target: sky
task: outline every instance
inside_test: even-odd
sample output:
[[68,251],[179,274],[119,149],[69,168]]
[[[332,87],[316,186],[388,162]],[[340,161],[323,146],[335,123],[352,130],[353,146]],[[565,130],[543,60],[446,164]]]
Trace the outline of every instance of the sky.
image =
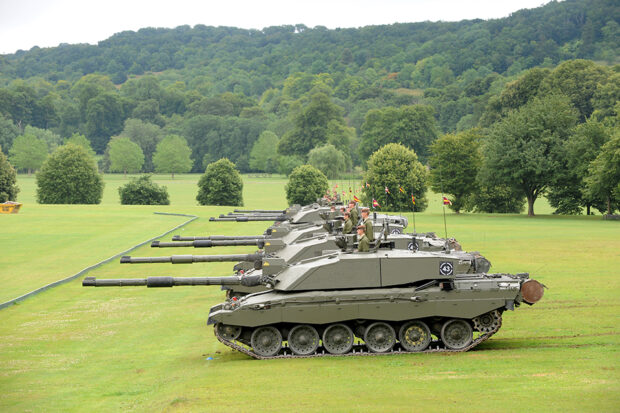
[[524,8],[534,8],[545,4],[549,0],[311,0],[112,0],[100,1],[78,0],[0,0],[0,54],[13,53],[19,49],[28,50],[34,46],[51,47],[64,43],[86,43],[95,44],[118,32],[149,27],[162,27],[171,28],[182,25],[232,26],[243,28],[261,29],[265,27],[288,24],[303,24],[309,27],[321,25],[330,28],[358,27],[370,25],[426,21],[456,21],[475,18],[486,19],[506,17],[511,13]]

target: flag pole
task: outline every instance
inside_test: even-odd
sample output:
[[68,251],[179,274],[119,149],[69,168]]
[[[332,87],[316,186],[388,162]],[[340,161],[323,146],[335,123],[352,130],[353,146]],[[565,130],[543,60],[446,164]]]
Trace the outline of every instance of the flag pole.
[[446,243],[448,242],[447,231],[446,217],[445,208],[445,199],[446,199],[443,192],[443,187],[441,170],[441,166],[439,167],[440,179],[440,187],[442,195],[442,203],[443,213],[444,223],[445,237]]
[[412,208],[412,214],[413,220],[414,234],[418,233],[417,232],[416,230],[415,211],[415,204],[413,192],[413,188],[411,192]]

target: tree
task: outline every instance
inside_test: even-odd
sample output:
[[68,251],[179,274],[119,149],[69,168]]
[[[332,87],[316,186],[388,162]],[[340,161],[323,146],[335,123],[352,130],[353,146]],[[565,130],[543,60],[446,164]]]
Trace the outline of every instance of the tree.
[[25,127],[24,132],[25,135],[33,135],[37,138],[45,142],[47,146],[47,152],[50,153],[54,151],[58,147],[62,145],[63,141],[61,136],[49,130],[38,128],[29,125]]
[[199,190],[196,198],[200,205],[226,205],[243,206],[243,198],[242,194],[243,188],[243,182],[239,173],[232,162],[225,158],[221,159],[208,165],[204,174],[200,179],[198,184]]
[[542,98],[535,98],[530,102],[509,114],[492,128],[483,148],[484,160],[481,172],[484,181],[487,185],[504,184],[511,188],[520,189],[528,200],[528,216],[534,216],[534,203],[552,182],[559,168],[564,166],[560,155],[563,142],[567,139],[578,118],[576,112],[566,97],[552,95]]
[[316,201],[316,199],[322,197],[329,188],[327,177],[321,171],[310,165],[302,165],[295,168],[290,174],[288,183],[285,185],[286,198],[289,204],[297,204],[306,205]]
[[[304,156],[313,148],[327,143],[328,135],[338,130],[333,126],[329,128],[330,121],[334,121],[344,126],[344,120],[342,116],[342,108],[334,104],[327,94],[320,92],[312,95],[307,106],[300,111],[294,119],[294,128],[289,132],[283,136],[278,145],[278,152],[283,155],[299,155]],[[336,141],[341,140],[333,136],[332,139]]]
[[[425,196],[427,189],[428,171],[419,161],[416,152],[400,144],[390,143],[381,148],[371,155],[368,161],[368,169],[363,179],[369,186],[364,187],[363,201],[367,205],[372,205],[372,200],[376,199],[382,208],[390,210],[408,210],[412,208],[411,196],[415,196],[415,211],[424,211],[427,206],[427,200]],[[385,191],[385,187],[389,190],[389,194]],[[402,186],[404,193],[399,190]]]
[[570,98],[572,104],[578,110],[580,123],[589,118],[593,111],[593,98],[597,90],[598,85],[605,82],[607,75],[607,70],[602,66],[597,66],[594,62],[586,60],[570,60],[560,64],[543,82],[543,86],[548,93],[560,93],[565,95]]
[[6,156],[0,148],[0,203],[8,201],[15,201],[19,190],[18,186],[16,184],[16,171],[9,162]]
[[97,168],[94,160],[81,145],[67,144],[56,149],[46,160],[36,176],[37,190],[37,201],[42,204],[99,204],[102,197],[104,184],[102,176],[97,172]]
[[157,145],[157,149],[153,157],[153,163],[155,167],[155,171],[161,173],[171,173],[174,180],[174,173],[185,173],[191,170],[193,162],[190,157],[191,151],[184,137],[176,135],[168,135]]
[[9,152],[9,156],[12,164],[19,170],[27,170],[29,176],[33,170],[39,169],[48,155],[48,148],[46,143],[32,134],[19,135],[15,140]]
[[589,172],[589,176],[585,179],[586,183],[586,192],[589,197],[599,197],[605,199],[606,203],[606,210],[607,214],[612,214],[615,210],[620,208],[620,195],[619,191],[620,181],[620,134],[616,129],[615,133],[609,141],[602,146],[599,155],[590,163]]
[[430,145],[431,156],[429,159],[431,188],[436,192],[450,194],[452,203],[449,207],[458,213],[462,209],[466,209],[469,197],[475,193],[477,188],[476,178],[482,161],[480,150],[480,143],[483,137],[478,130],[472,130],[454,134],[445,134]]
[[67,138],[64,143],[69,145],[69,143],[84,147],[89,155],[93,157],[94,158],[95,157],[95,153],[90,144],[90,141],[83,135],[76,133],[74,133],[71,137]]
[[150,172],[154,170],[153,162],[152,158],[158,144],[163,138],[164,134],[161,128],[155,124],[144,122],[139,119],[127,119],[125,122],[124,128],[119,136],[127,137],[140,146],[145,157],[145,164],[142,166],[145,171]]
[[291,174],[294,169],[304,164],[303,158],[296,155],[290,156],[280,156],[278,160],[278,173],[288,176]]
[[611,138],[611,128],[607,128],[600,122],[591,119],[584,123],[578,125],[568,139],[563,143],[562,154],[565,159],[565,167],[559,168],[549,188],[547,195],[550,204],[556,209],[555,213],[566,214],[580,214],[584,205],[589,216],[592,205],[599,209],[604,210],[606,201],[604,198],[590,198],[585,190],[585,179],[588,175],[588,169],[591,163],[598,155],[604,143]]
[[340,176],[347,168],[347,161],[344,154],[333,145],[328,143],[327,145],[315,148],[310,151],[308,155],[308,163],[324,173],[329,179],[334,179]]
[[19,130],[10,119],[5,118],[4,116],[0,115],[0,147],[4,149],[5,153],[7,154],[12,145],[15,138],[20,135]]
[[500,184],[488,184],[478,181],[476,190],[469,199],[467,205],[467,209],[475,212],[490,213],[520,213],[524,210],[525,204],[525,198],[522,191],[518,188],[513,188]]
[[170,203],[167,188],[154,183],[149,175],[144,175],[134,179],[126,184],[118,188],[121,205],[169,205]]
[[115,137],[108,143],[110,164],[110,171],[115,172],[123,172],[125,176],[128,173],[136,173],[140,171],[144,162],[144,156],[140,147],[128,138],[122,137]]
[[371,110],[367,113],[362,129],[362,133],[359,151],[362,159],[365,160],[378,149],[390,143],[398,143],[408,148],[413,149],[415,153],[420,155],[421,159],[425,159],[428,152],[428,145],[436,139],[438,134],[433,107],[425,105],[415,105],[398,108],[390,107]]
[[263,131],[254,144],[250,153],[250,159],[249,164],[250,168],[258,171],[271,173],[277,171],[278,164],[277,159],[277,146],[279,139],[276,134],[270,131]]
[[117,94],[111,93],[103,93],[89,100],[86,107],[86,128],[87,136],[90,140],[95,151],[99,153],[103,152],[111,136],[115,136],[122,130],[124,118],[123,110],[121,100]]

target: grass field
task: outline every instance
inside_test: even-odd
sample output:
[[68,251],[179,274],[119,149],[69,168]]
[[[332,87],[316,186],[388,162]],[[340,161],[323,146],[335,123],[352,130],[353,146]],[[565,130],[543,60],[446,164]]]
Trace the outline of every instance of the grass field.
[[[260,361],[252,360],[221,345],[205,323],[209,307],[222,301],[223,293],[216,287],[178,287],[163,290],[135,289],[85,289],[78,279],[0,311],[0,412],[46,411],[292,411],[464,411],[620,411],[620,301],[620,223],[603,221],[598,217],[566,217],[549,215],[549,206],[538,201],[534,218],[518,215],[448,214],[448,235],[457,238],[467,250],[480,250],[493,264],[494,272],[528,272],[549,287],[540,303],[505,313],[502,330],[474,351],[461,354],[416,354],[392,356]],[[102,206],[47,206],[34,204],[34,179],[19,176],[20,200],[26,204],[18,215],[0,216],[0,301],[66,276],[183,222],[184,218],[153,215],[154,211],[190,213],[201,217],[178,233],[189,234],[260,234],[268,223],[260,222],[242,224],[209,222],[207,218],[233,208],[195,206],[196,175],[175,177],[155,176],[157,182],[168,185],[173,205],[166,207],[127,207],[118,205],[117,187],[126,180],[120,176],[106,176],[106,188]],[[121,265],[114,261],[89,273],[98,277],[131,277],[143,275],[229,275],[231,263],[180,265]],[[277,208],[286,206],[282,178],[245,177],[244,198],[248,208]],[[417,230],[444,233],[440,201],[435,195],[427,212],[416,215]],[[191,251],[197,254],[251,252],[251,247]],[[172,252],[140,247],[132,256],[167,255]]]

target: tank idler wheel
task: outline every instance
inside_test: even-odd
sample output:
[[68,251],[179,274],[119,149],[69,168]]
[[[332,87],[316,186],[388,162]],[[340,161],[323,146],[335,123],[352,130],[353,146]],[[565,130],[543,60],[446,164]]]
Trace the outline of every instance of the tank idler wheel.
[[394,345],[396,341],[396,335],[394,329],[389,324],[382,322],[377,322],[370,325],[365,331],[364,338],[366,345],[371,352],[380,353],[389,351]]
[[500,311],[494,310],[492,311],[478,316],[473,319],[474,329],[481,332],[486,333],[490,332],[499,327],[501,322],[501,316]]
[[402,326],[399,331],[399,341],[404,349],[412,352],[421,351],[427,348],[431,341],[431,332],[427,324],[422,321],[411,321]]
[[238,326],[226,325],[221,323],[217,323],[215,327],[220,337],[230,341],[238,339],[241,334],[242,327]]
[[451,319],[444,324],[441,331],[441,340],[448,349],[459,350],[464,348],[471,344],[473,337],[473,330],[469,323],[460,319]]
[[323,332],[323,345],[328,352],[334,354],[344,354],[348,352],[352,349],[354,338],[353,332],[346,324],[332,324]]
[[319,334],[313,326],[307,325],[297,325],[289,332],[288,339],[288,344],[293,353],[297,355],[308,355],[314,353],[318,348],[320,340]]
[[255,352],[260,356],[269,357],[277,355],[282,346],[282,336],[279,330],[272,326],[265,326],[263,327],[259,327],[255,329],[251,336],[251,345]]

